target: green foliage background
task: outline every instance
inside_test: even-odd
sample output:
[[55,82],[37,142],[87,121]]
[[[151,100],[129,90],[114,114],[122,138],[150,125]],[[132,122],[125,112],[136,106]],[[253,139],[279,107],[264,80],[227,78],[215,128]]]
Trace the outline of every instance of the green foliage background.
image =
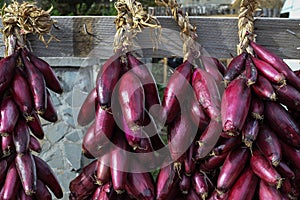
[[[114,8],[114,4],[117,0],[38,0],[34,1],[37,2],[38,6],[46,10],[53,6],[53,10],[51,14],[51,15],[62,16],[66,16],[89,15],[94,15],[107,16],[116,15],[116,9]],[[154,6],[155,4],[154,0],[153,1],[139,0],[138,1],[142,3],[144,9],[148,9],[149,6]],[[12,2],[12,0],[0,0],[0,5],[1,9],[4,4],[4,3],[8,4]],[[22,2],[25,0],[17,0],[16,1]],[[34,2],[31,0],[26,0],[32,2]]]

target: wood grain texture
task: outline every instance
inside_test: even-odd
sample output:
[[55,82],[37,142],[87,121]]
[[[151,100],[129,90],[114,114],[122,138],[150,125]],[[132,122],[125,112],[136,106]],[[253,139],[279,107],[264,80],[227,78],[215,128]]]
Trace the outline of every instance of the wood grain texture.
[[[57,25],[59,29],[53,28],[52,32],[61,42],[52,41],[46,50],[43,43],[37,40],[37,36],[29,36],[29,45],[33,52],[42,57],[54,57],[63,59],[67,57],[77,57],[81,58],[88,57],[103,59],[110,57],[113,51],[113,42],[115,31],[114,20],[114,16],[86,16],[72,17],[65,16],[61,17],[52,17],[58,21]],[[255,32],[258,36],[256,41],[283,58],[300,58],[300,50],[296,50],[300,45],[300,19],[264,18],[258,18],[255,22]],[[220,58],[229,58],[230,54],[235,55],[238,42],[237,29],[237,18],[223,18],[201,17],[190,17],[190,22],[197,27],[198,41],[206,50],[212,56]],[[137,35],[134,49],[142,55],[146,57],[162,57],[174,55],[182,56],[182,42],[179,33],[179,29],[175,22],[169,17],[158,17],[162,27],[162,34],[161,43],[158,47],[158,50],[153,50],[153,45],[151,35],[154,32],[147,29]],[[0,46],[0,55],[3,55],[4,46],[1,37]],[[85,23],[88,32],[96,36],[89,35],[83,29]],[[297,34],[296,36],[286,31],[291,30]],[[0,29],[2,24],[0,21]]]

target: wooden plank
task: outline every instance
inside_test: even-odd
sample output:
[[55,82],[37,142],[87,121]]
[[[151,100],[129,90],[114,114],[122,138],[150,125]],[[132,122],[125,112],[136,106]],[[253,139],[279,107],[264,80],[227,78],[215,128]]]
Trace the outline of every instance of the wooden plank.
[[[114,34],[115,34],[114,16],[79,16],[75,17],[65,16],[60,17],[52,17],[57,20],[59,29],[53,29],[53,33],[61,42],[52,41],[46,51],[44,44],[37,40],[37,36],[28,36],[31,49],[39,56],[44,57],[54,57],[63,59],[67,57],[94,57],[102,59],[106,59],[112,54]],[[263,45],[267,48],[283,58],[292,58],[296,59],[300,57],[300,50],[295,49],[300,46],[300,19],[266,18],[258,18],[255,23],[257,38],[257,42]],[[238,42],[237,29],[237,18],[198,17],[190,17],[190,22],[197,27],[197,33],[199,37],[197,41],[205,48],[210,55],[220,58],[229,58],[231,54],[235,55]],[[158,47],[158,50],[153,51],[153,45],[151,35],[149,28],[138,34],[134,49],[146,57],[161,57],[175,55],[182,56],[182,42],[179,35],[179,29],[174,20],[169,17],[157,17],[163,26],[162,33],[161,43]],[[3,55],[4,46],[1,38],[0,47],[0,55]],[[84,25],[88,31],[96,36],[89,35],[84,30]],[[298,37],[286,31],[291,30],[297,34]]]

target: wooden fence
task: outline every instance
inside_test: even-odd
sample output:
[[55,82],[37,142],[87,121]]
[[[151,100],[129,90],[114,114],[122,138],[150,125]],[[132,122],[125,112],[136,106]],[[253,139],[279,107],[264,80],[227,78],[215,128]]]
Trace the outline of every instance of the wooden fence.
[[[83,60],[96,61],[99,59],[105,59],[111,56],[113,51],[113,41],[115,32],[114,17],[103,17],[105,16],[93,17],[89,16],[71,17],[63,16],[65,17],[53,17],[57,22],[57,28],[53,28],[52,32],[60,41],[52,41],[46,51],[45,46],[42,42],[37,40],[37,36],[29,36],[29,46],[38,56],[45,57],[55,66],[77,66]],[[257,35],[257,42],[277,54],[283,58],[296,59],[300,59],[300,50],[296,48],[300,47],[300,19],[268,18],[257,18],[255,22],[255,32]],[[237,25],[237,18],[201,17],[197,16],[193,17],[191,15],[190,20],[197,28],[198,42],[205,48],[210,55],[219,58],[229,58],[236,53],[236,45],[238,44]],[[135,50],[139,51],[144,57],[153,58],[159,58],[173,56],[173,55],[182,56],[182,42],[179,33],[179,28],[172,18],[168,17],[157,17],[162,26],[162,33],[161,42],[156,50],[153,50],[153,44],[151,36],[152,30],[146,29],[137,35]],[[0,55],[3,55],[4,45],[0,38]]]
[[[199,5],[193,5],[195,6],[191,6],[181,7],[181,8],[184,13],[189,13],[189,16],[203,16],[216,15],[220,15],[220,17],[222,17],[221,15],[238,15],[239,10],[234,9],[229,6],[223,6],[217,7],[219,6]],[[273,17],[279,17],[280,15],[280,9],[276,8],[261,8],[261,10],[256,12],[254,16]],[[159,15],[164,16],[168,14],[166,8],[164,7],[149,7],[148,10],[149,13],[153,13],[157,16]]]

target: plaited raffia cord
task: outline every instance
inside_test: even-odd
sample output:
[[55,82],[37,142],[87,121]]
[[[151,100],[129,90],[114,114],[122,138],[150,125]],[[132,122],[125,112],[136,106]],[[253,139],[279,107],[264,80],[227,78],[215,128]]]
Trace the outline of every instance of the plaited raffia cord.
[[176,22],[181,29],[181,35],[183,42],[183,51],[184,59],[185,61],[188,57],[190,52],[196,52],[200,54],[199,48],[200,48],[198,43],[196,43],[196,41],[198,37],[196,33],[196,27],[192,25],[189,21],[188,14],[183,14],[182,10],[180,9],[180,5],[178,4],[176,0],[154,0],[157,5],[165,7],[170,9],[173,17]]
[[116,32],[114,40],[114,45],[115,51],[119,51],[130,50],[133,45],[133,39],[137,33],[142,31],[142,29],[147,27],[154,28],[153,34],[152,34],[151,38],[154,44],[154,48],[157,47],[160,40],[160,35],[161,27],[159,21],[155,17],[150,15],[144,10],[142,5],[140,2],[133,0],[119,0],[115,3],[115,7],[118,13],[115,22],[117,32]]
[[249,40],[253,40],[255,39],[254,30],[254,14],[257,9],[258,4],[256,0],[242,0],[241,2],[238,23],[238,28],[239,44],[237,48],[238,54],[240,54],[244,51],[246,51],[249,53],[253,54],[253,51],[249,45]]
[[[38,34],[39,38],[46,46],[52,39],[56,39],[50,32],[55,21],[51,18],[50,14],[52,7],[46,11],[39,8],[34,3],[30,2],[26,2],[20,3],[13,1],[9,6],[4,5],[1,12],[2,18],[3,27],[2,32],[4,36],[3,38],[5,44],[8,48],[8,38],[13,34],[17,38],[19,43],[23,43],[20,45],[25,45],[23,40],[26,39],[26,34]],[[42,36],[46,34],[50,35],[50,39],[46,42],[44,36]],[[6,51],[7,54],[7,48]]]

